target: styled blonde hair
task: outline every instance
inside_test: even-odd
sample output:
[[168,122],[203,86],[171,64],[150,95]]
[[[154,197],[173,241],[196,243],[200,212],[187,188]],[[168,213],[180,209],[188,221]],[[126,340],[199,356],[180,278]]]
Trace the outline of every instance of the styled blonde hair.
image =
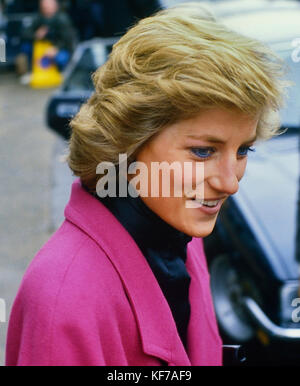
[[213,15],[193,4],[185,4],[184,8],[177,7],[162,11],[151,17],[142,20],[125,34],[114,46],[108,61],[96,71],[93,77],[95,92],[71,122],[72,133],[67,161],[72,171],[90,191],[95,192],[96,184],[101,175],[96,174],[97,165],[105,160],[117,164],[120,153],[126,153],[130,162],[136,154],[143,144],[169,124],[198,115],[201,110],[217,106],[230,109],[235,108],[250,115],[260,115],[257,131],[258,139],[267,139],[277,134],[279,127],[278,111],[282,105],[286,84],[283,79],[283,62],[261,43],[232,31],[216,20]]

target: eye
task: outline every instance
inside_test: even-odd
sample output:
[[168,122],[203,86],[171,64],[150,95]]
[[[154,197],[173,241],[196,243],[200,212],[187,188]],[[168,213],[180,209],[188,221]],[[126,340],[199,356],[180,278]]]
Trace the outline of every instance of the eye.
[[192,148],[190,149],[193,154],[202,159],[206,159],[210,157],[214,152],[214,149],[210,147],[199,147],[195,148]]
[[254,152],[255,152],[255,148],[248,146],[245,146],[241,147],[238,151],[238,156],[243,157],[247,156],[249,151]]

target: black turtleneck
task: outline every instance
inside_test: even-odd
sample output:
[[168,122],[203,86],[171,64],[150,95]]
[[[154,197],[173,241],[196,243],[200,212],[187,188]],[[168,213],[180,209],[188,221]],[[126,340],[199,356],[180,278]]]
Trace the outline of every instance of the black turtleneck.
[[172,312],[180,338],[186,348],[187,328],[190,316],[189,292],[190,278],[185,266],[187,245],[192,238],[174,228],[168,224],[147,207],[140,197],[134,198],[128,195],[128,197],[118,197],[114,198],[110,197],[102,198],[96,197],[112,212],[133,238],[145,257],[156,278]]

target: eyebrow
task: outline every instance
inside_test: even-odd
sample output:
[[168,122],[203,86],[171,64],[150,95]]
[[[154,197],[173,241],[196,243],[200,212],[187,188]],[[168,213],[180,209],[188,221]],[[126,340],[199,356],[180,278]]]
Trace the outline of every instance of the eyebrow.
[[[226,142],[226,141],[220,138],[215,137],[207,135],[199,136],[191,134],[192,135],[187,135],[188,138],[196,139],[200,139],[204,140],[208,142],[221,144],[225,144]],[[257,135],[255,135],[255,136],[244,142],[243,145],[252,143],[256,141],[257,137]]]

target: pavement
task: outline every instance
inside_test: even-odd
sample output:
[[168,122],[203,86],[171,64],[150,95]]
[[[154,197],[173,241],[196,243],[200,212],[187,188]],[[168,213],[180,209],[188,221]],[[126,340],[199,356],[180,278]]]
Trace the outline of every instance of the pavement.
[[61,156],[65,152],[67,144],[54,133],[45,126],[45,110],[48,99],[55,90],[33,90],[26,86],[21,86],[13,73],[0,74],[0,301],[0,308],[5,300],[6,309],[5,324],[1,320],[1,308],[0,312],[0,367],[5,363],[5,345],[8,321],[13,301],[17,293],[21,280],[28,265],[38,251],[60,225],[64,219],[63,212],[69,197],[71,184],[74,179],[67,165],[61,162]]

